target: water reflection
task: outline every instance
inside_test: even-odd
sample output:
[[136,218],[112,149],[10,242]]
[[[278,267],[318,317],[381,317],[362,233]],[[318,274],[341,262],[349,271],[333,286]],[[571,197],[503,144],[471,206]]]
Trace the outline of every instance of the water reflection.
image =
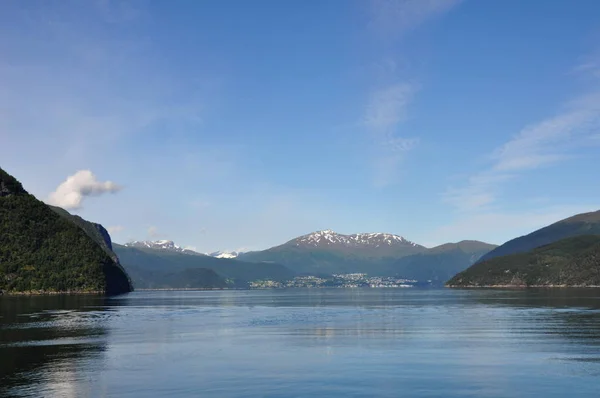
[[217,396],[397,396],[400,390],[408,396],[594,396],[600,374],[600,289],[473,290],[361,289],[298,289],[273,291],[139,292],[116,298],[72,297],[0,298],[0,393],[24,396]]
[[35,391],[45,390],[52,396],[75,396],[76,362],[100,357],[104,349],[107,330],[103,323],[106,302],[104,298],[87,296],[53,296],[49,297],[0,297],[0,395],[37,395]]

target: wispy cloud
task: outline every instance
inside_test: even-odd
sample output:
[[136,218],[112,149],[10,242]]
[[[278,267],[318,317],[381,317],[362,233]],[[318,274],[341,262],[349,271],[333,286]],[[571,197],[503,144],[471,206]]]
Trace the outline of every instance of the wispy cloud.
[[374,182],[376,186],[383,186],[387,185],[395,180],[399,164],[404,154],[412,149],[419,142],[416,138],[402,136],[398,130],[400,123],[406,118],[407,108],[417,90],[415,86],[408,83],[398,83],[375,90],[371,94],[367,104],[364,122],[376,146],[376,158],[374,162],[375,174]]
[[[2,59],[0,63],[0,107],[3,139],[12,147],[21,147],[34,140],[42,150],[31,149],[31,155],[53,168],[86,167],[90,159],[98,159],[103,151],[113,151],[122,140],[129,140],[133,135],[152,135],[157,128],[168,126],[169,136],[180,134],[184,128],[197,127],[202,121],[204,89],[211,84],[197,76],[202,74],[201,66],[190,75],[174,75],[166,63],[154,62],[157,50],[139,28],[143,23],[141,2],[100,0],[95,2],[72,2],[45,3],[33,8],[14,3],[10,9],[14,19],[22,23],[0,27],[0,35],[8,39],[2,42]],[[17,164],[23,162],[17,158],[8,155],[10,161]]]
[[111,234],[115,234],[120,232],[124,230],[125,228],[125,227],[118,225],[116,226],[110,226],[106,228],[110,235]]
[[495,162],[493,169],[498,172],[504,172],[519,171],[536,168],[561,161],[568,157],[572,149],[577,146],[581,137],[594,132],[600,125],[600,96],[592,95],[580,98],[568,104],[564,111],[553,117],[525,128],[512,139],[499,148],[493,153],[492,157]]
[[381,35],[385,37],[395,39],[399,38],[405,33],[428,21],[429,20],[442,15],[460,3],[463,0],[372,0],[372,27]]
[[159,231],[157,227],[155,226],[149,226],[147,232],[148,236],[152,239],[159,237]]
[[569,159],[577,155],[577,150],[587,145],[600,128],[600,95],[594,94],[580,97],[566,104],[561,111],[554,116],[526,127],[519,132],[511,139],[501,146],[495,149],[489,156],[490,164],[486,169],[468,178],[467,183],[460,187],[451,187],[444,193],[444,200],[462,211],[476,211],[489,210],[489,206],[494,203],[502,183],[517,177],[522,173],[530,170],[549,166]]
[[89,170],[80,170],[73,175],[68,177],[64,182],[59,185],[55,191],[51,193],[48,199],[49,204],[61,207],[67,209],[80,209],[86,197],[99,196],[108,193],[116,193],[123,188],[112,181],[98,181],[95,175]]
[[575,74],[590,78],[600,78],[600,52],[596,52],[586,56],[581,59],[581,62],[574,67],[571,72]]
[[420,87],[413,79],[408,79],[398,68],[399,63],[396,58],[397,49],[393,45],[404,36],[404,34],[435,17],[443,14],[459,3],[460,0],[371,0],[370,5],[370,26],[383,50],[375,64],[378,84],[369,91],[364,118],[364,124],[375,144],[374,164],[374,185],[381,187],[392,184],[397,181],[402,161],[406,153],[414,148],[419,142],[418,138],[400,130],[400,125],[407,119],[408,109]]
[[365,124],[374,134],[388,134],[394,130],[398,123],[405,119],[408,105],[414,96],[416,90],[414,86],[408,83],[397,83],[392,85],[375,90],[370,94],[365,117]]

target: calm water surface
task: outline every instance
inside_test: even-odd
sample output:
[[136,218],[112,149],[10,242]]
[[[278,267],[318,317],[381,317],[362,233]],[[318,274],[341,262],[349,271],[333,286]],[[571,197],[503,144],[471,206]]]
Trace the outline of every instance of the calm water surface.
[[600,289],[519,290],[317,289],[260,291],[226,291],[138,292],[112,299],[93,297],[66,297],[0,298],[0,396],[117,397],[199,396],[206,397],[566,397],[600,397]]

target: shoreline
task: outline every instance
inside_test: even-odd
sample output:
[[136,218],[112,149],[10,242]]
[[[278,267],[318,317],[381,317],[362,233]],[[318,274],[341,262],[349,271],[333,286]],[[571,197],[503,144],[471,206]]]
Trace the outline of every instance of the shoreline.
[[69,296],[76,295],[100,295],[105,296],[105,291],[26,291],[20,292],[10,291],[0,291],[0,297],[28,296],[46,296],[69,295]]
[[446,288],[457,289],[455,288],[476,289],[528,289],[533,288],[537,289],[544,288],[554,289],[569,288],[600,288],[600,285],[502,285],[445,285]]

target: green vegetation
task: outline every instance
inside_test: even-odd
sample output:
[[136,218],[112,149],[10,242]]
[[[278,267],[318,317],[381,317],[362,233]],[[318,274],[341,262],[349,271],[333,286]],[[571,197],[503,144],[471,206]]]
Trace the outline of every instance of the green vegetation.
[[565,239],[540,247],[528,252],[498,257],[485,261],[476,264],[452,278],[446,285],[453,287],[513,286],[600,286],[600,235],[583,235]]
[[[293,278],[295,274],[287,268],[279,264],[265,263],[252,263],[230,259],[221,259],[194,253],[183,253],[147,248],[129,247],[115,244],[113,247],[121,262],[131,277],[135,288],[221,288],[227,280],[227,286],[234,287],[247,287],[250,281],[261,280],[270,280],[281,281]],[[217,280],[212,273],[201,272],[200,269],[212,271],[217,275]]]
[[112,243],[107,230],[102,225],[85,220],[79,216],[70,214],[69,212],[59,207],[51,206],[48,205],[49,208],[64,218],[70,221],[79,227],[98,244],[102,247],[105,252],[114,260],[118,263],[118,258],[112,250]]
[[519,253],[527,252],[535,248],[555,242],[562,239],[582,235],[600,234],[600,211],[584,213],[565,219],[521,237],[509,241],[493,250],[482,257],[480,261],[484,261],[496,257]]
[[111,294],[117,294],[132,291],[127,275],[104,250],[77,225],[53,211],[46,205],[25,191],[20,183],[0,168],[0,290],[7,293],[92,292]]

